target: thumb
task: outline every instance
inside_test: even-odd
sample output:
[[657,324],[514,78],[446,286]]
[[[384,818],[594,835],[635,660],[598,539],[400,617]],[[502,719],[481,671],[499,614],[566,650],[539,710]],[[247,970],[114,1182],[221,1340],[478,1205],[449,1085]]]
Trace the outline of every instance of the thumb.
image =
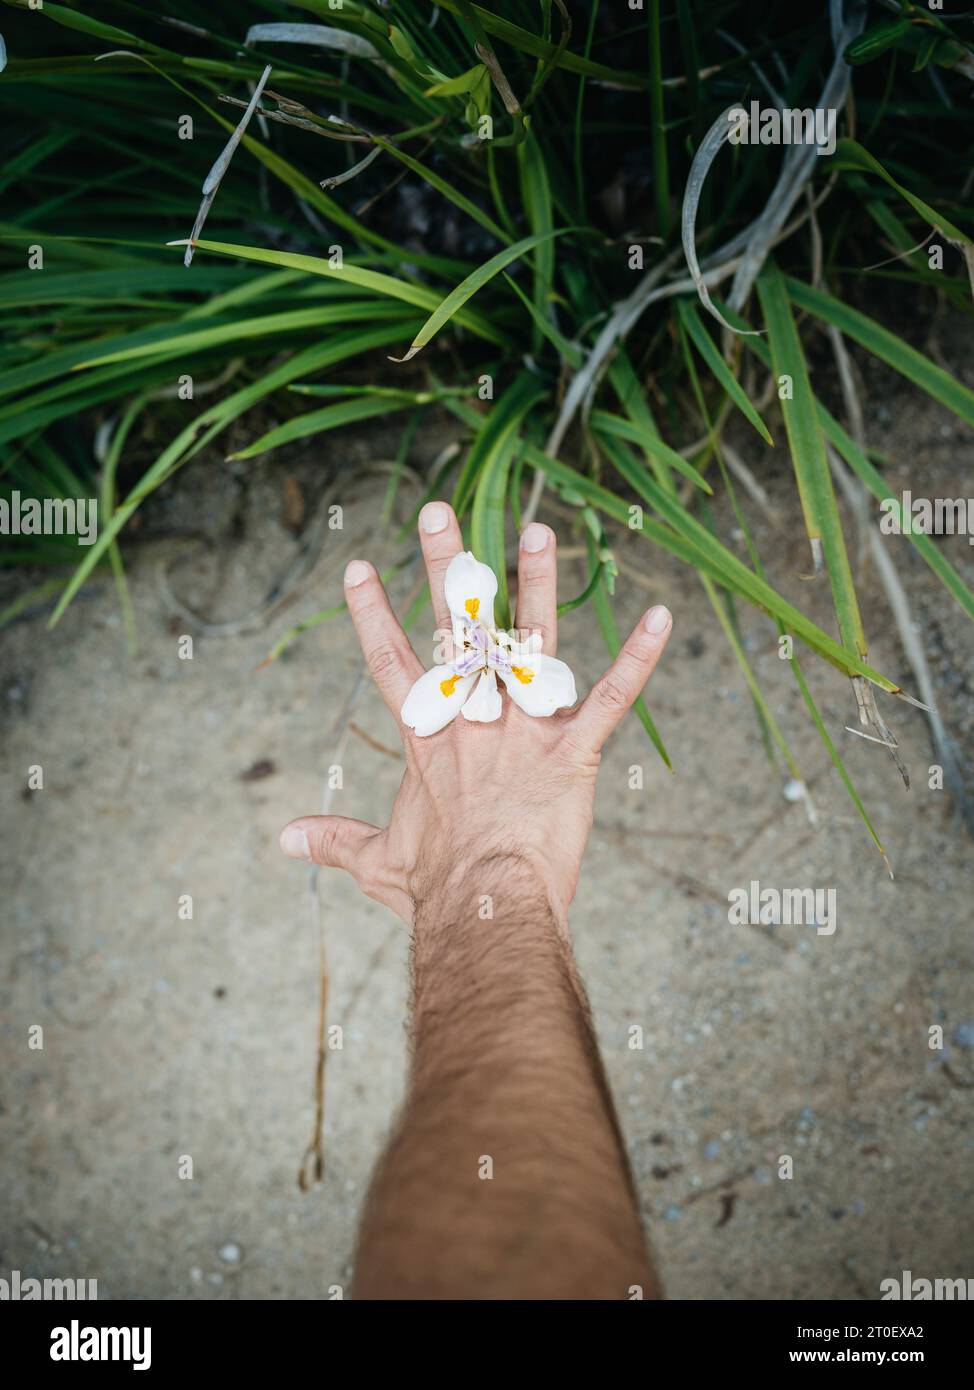
[[341,868],[353,873],[356,862],[366,843],[379,833],[377,826],[360,820],[338,816],[314,816],[291,821],[280,834],[280,847],[286,855],[324,866]]

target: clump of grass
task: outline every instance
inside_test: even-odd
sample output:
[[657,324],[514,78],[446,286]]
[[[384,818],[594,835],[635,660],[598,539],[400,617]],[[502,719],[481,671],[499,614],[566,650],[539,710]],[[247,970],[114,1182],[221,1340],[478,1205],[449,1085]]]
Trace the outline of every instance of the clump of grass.
[[[505,6],[444,0],[430,7],[362,0],[251,4],[182,0],[170,18],[135,0],[26,9],[8,0],[7,63],[0,89],[11,154],[2,177],[8,214],[2,230],[0,440],[4,486],[48,495],[97,489],[103,503],[101,537],[69,572],[63,544],[4,545],[5,563],[54,566],[55,625],[95,567],[110,564],[125,597],[120,536],[144,499],[268,398],[287,419],[241,452],[252,456],[395,410],[408,440],[431,408],[451,411],[466,444],[431,480],[428,494],[449,492],[477,551],[502,574],[507,546],[548,489],[574,510],[588,540],[589,578],[577,601],[593,602],[609,647],[618,642],[611,603],[618,577],[611,534],[642,508],[641,537],[684,562],[702,582],[744,675],[768,751],[801,786],[805,779],[749,665],[737,622],[741,602],[763,610],[779,633],[850,678],[861,720],[895,754],[875,693],[905,694],[871,663],[835,488],[881,501],[891,493],[863,432],[848,348],[878,357],[968,425],[974,425],[974,392],[880,322],[886,286],[922,305],[940,298],[970,313],[969,187],[953,152],[969,130],[974,51],[959,23],[905,4],[897,17],[867,26],[859,5],[832,5],[833,24],[727,4],[648,1],[644,9],[516,0]],[[815,570],[832,591],[835,635],[815,623],[769,581],[731,475],[741,470],[726,434],[736,416],[790,460]],[[834,156],[727,144],[722,113],[755,97],[770,105],[837,107],[840,138]],[[142,471],[127,466],[126,444],[184,377],[195,383],[186,423]],[[806,354],[823,334],[841,370],[844,423],[819,399]],[[974,617],[974,594],[926,536],[910,539],[945,587],[944,601]],[[789,659],[810,716],[878,847],[882,848],[792,653]],[[727,544],[714,529],[708,498],[728,495],[744,542]],[[785,431],[773,442],[767,401],[779,396]],[[370,369],[376,387],[346,385],[349,364]],[[642,704],[637,712],[664,761],[665,741]],[[931,237],[946,253],[938,270],[921,248]],[[42,250],[43,272],[24,266],[31,248]],[[100,429],[98,453],[78,431]],[[790,389],[767,393],[768,372]]]

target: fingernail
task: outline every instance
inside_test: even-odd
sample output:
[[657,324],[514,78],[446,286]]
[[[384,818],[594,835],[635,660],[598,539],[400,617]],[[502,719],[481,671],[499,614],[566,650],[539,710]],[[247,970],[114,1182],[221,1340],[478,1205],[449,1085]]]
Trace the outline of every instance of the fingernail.
[[423,531],[428,534],[435,534],[445,529],[449,519],[449,510],[445,504],[441,502],[434,501],[427,504],[420,513],[420,522]]
[[306,833],[301,827],[292,825],[285,828],[281,833],[279,843],[284,854],[297,859],[310,860],[311,856],[309,843]]
[[370,577],[371,567],[367,563],[359,560],[353,560],[347,566],[344,577],[344,585],[349,588],[358,586]]
[[649,633],[655,635],[662,634],[670,625],[672,621],[671,613],[665,606],[656,605],[647,614],[644,621],[645,630]]
[[521,537],[521,546],[526,552],[537,553],[544,549],[548,540],[548,529],[540,523],[532,522],[525,529]]

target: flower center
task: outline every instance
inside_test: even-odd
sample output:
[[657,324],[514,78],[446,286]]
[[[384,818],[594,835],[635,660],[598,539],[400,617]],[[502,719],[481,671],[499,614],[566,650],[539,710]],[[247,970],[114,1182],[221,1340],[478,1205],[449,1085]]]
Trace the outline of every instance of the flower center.
[[496,672],[504,676],[513,675],[523,685],[531,684],[536,673],[530,666],[513,666],[511,645],[505,634],[488,628],[478,617],[480,600],[476,598],[465,599],[464,608],[469,621],[462,623],[462,653],[453,661],[451,675],[438,683],[442,694],[447,699],[454,695],[457,682],[484,672]]

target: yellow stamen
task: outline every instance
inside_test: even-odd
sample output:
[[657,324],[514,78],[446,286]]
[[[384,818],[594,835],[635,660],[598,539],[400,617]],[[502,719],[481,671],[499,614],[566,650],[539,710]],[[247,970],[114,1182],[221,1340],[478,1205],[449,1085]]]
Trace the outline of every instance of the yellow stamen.
[[472,620],[476,620],[478,616],[480,602],[479,598],[470,598],[465,601],[465,609]]
[[440,682],[440,689],[444,697],[451,697],[455,692],[456,685],[460,678],[456,673],[450,677]]
[[512,665],[512,672],[520,683],[525,684],[529,684],[533,679],[535,674],[534,669]]

